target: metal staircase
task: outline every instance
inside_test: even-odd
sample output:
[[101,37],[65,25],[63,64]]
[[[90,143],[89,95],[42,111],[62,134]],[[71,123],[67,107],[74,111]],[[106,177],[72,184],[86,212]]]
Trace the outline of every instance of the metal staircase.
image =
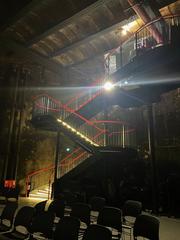
[[[38,96],[34,99],[34,103],[32,121],[33,125],[46,130],[55,131],[59,128],[80,146],[70,154],[69,154],[63,159],[61,161],[59,168],[60,175],[62,176],[78,165],[93,154],[99,146],[105,146],[105,139],[108,135],[111,140],[108,144],[123,146],[123,137],[116,140],[118,136],[114,136],[114,135],[124,131],[123,135],[124,134],[129,135],[129,131],[128,129],[125,130],[121,123],[113,128],[114,133],[108,131],[104,129],[104,122],[100,123],[100,122],[97,123],[87,119],[83,116],[78,113],[78,110],[85,106],[79,103],[79,108],[76,107],[76,111],[68,106],[63,104],[59,101],[46,94],[43,94]],[[53,180],[53,176],[54,166],[52,165],[48,167],[28,174],[26,182],[32,182],[32,191],[35,189],[39,189],[39,187],[44,185],[44,179],[46,179],[46,186],[51,186]],[[91,101],[95,100],[95,97],[91,95],[92,99],[87,102],[87,106]],[[98,96],[103,93],[101,89],[101,91],[94,93]],[[71,117],[73,120],[75,115],[77,121],[70,121]],[[50,196],[48,192],[45,197]],[[132,136],[134,133],[130,133]],[[84,95],[83,100],[84,102]]]

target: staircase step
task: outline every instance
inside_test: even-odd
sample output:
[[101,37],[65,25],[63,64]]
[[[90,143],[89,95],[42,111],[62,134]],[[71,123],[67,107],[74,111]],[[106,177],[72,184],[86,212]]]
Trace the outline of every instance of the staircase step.
[[51,190],[50,192],[48,186],[41,186],[43,187],[34,190],[30,192],[29,197],[31,198],[35,198],[48,199],[49,196],[50,198],[51,194]]

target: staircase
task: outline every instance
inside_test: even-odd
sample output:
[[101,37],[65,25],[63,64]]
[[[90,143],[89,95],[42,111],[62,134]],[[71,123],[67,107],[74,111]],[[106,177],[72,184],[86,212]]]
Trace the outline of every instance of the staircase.
[[[78,113],[79,109],[75,111],[68,106],[63,104],[50,96],[46,94],[42,94],[44,95],[40,95],[35,99],[33,112],[32,123],[35,127],[47,130],[53,131],[57,131],[59,129],[76,142],[79,147],[65,157],[61,162],[59,166],[61,177],[72,169],[97,152],[99,147],[105,145],[105,141],[107,137],[111,140],[109,143],[110,145],[123,146],[123,137],[116,140],[117,136],[114,136],[114,133],[118,134],[123,132],[123,128],[122,124],[118,125],[113,128],[113,132],[109,132],[104,129],[104,123],[99,121],[97,126],[97,123],[90,120],[83,116]],[[49,180],[53,174],[54,166],[52,165],[47,168],[41,169],[32,173],[28,174],[26,182],[32,181],[33,185],[33,189],[36,189],[36,191],[32,190],[31,193],[34,195],[30,195],[31,197],[36,195],[39,197],[40,193],[44,192],[43,187],[41,190],[41,186],[44,182],[44,178],[47,180],[46,187],[47,189],[49,182],[53,182]],[[128,127],[123,133],[129,136]],[[93,96],[92,102],[98,101],[98,97],[95,99]],[[46,198],[51,195],[46,192]],[[87,108],[90,103],[92,105],[91,101],[88,101]],[[90,112],[93,116],[93,107]],[[81,103],[80,109],[84,108]],[[96,115],[96,109],[94,114]],[[100,111],[100,108],[97,109]]]
[[[99,147],[107,145],[107,137],[108,139],[108,145],[118,146],[133,145],[134,139],[134,131],[129,131],[129,126],[125,124],[117,124],[110,127],[110,123],[104,122],[96,124],[92,120],[95,115],[103,112],[104,108],[107,108],[107,104],[111,105],[115,103],[114,100],[117,98],[110,94],[106,95],[104,90],[102,87],[104,79],[98,79],[90,86],[93,88],[88,88],[88,92],[83,91],[76,96],[70,99],[68,102],[64,103],[44,93],[34,98],[34,103],[32,119],[32,123],[35,127],[43,129],[57,132],[57,129],[59,129],[76,142],[79,147],[73,151],[73,153],[66,156],[61,162],[59,166],[59,169],[61,177],[72,169],[74,168],[89,157],[97,152]],[[53,171],[53,165],[28,174],[26,182],[31,181],[33,186],[32,191],[35,189],[39,189],[42,184],[45,178],[47,181],[46,185],[48,185]],[[125,144],[125,138],[128,139]],[[42,177],[42,181],[38,179]],[[107,97],[109,101],[106,101]]]

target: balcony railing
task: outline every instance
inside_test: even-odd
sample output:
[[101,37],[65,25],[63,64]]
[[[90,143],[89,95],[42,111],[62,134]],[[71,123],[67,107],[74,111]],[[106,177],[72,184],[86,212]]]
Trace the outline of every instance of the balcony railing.
[[[172,16],[167,16],[156,19],[143,26],[132,36],[125,42],[120,45],[120,46],[109,53],[105,58],[105,62],[106,72],[109,74],[111,74],[122,68],[124,66],[133,61],[134,58],[143,54],[152,49],[170,44],[171,44],[172,40],[172,30],[174,26],[179,26],[180,24],[180,16],[178,15],[174,15]],[[156,38],[154,32],[149,30],[149,28],[157,30],[161,37],[161,39],[157,40],[157,36]]]

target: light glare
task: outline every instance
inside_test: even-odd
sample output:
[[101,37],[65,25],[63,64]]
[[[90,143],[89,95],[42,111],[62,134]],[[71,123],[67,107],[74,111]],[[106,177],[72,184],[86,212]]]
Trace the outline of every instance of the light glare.
[[104,89],[108,91],[112,90],[114,87],[114,85],[110,82],[106,82],[104,85]]

